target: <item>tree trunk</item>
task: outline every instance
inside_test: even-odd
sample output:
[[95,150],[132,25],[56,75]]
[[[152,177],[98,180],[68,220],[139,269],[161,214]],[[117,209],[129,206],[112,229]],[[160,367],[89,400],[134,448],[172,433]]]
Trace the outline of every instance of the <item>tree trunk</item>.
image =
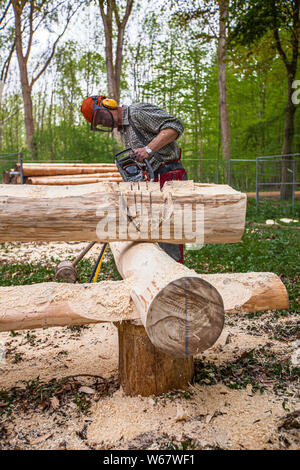
[[20,10],[19,2],[13,1],[13,6],[15,18],[15,27],[16,49],[20,73],[23,100],[24,104],[24,110],[25,124],[27,143],[30,153],[32,157],[36,157],[36,149],[33,141],[34,129],[33,109],[31,93],[31,87],[29,83],[27,66],[27,62],[23,54],[22,28],[21,23],[21,16],[22,10]]
[[229,0],[219,0],[219,26],[218,49],[218,80],[219,102],[219,111],[222,141],[222,145],[223,159],[231,159],[230,127],[227,104],[226,89],[226,35]]
[[134,396],[139,395],[143,396],[158,395],[169,392],[171,390],[181,390],[186,388],[191,381],[194,373],[193,358],[178,358],[172,357],[155,348],[148,337],[144,327],[126,321],[118,324],[119,344],[119,372],[121,385],[126,395]]
[[[115,99],[119,104],[120,96],[120,82],[122,70],[124,36],[126,27],[133,5],[133,0],[127,0],[125,12],[123,18],[120,20],[117,2],[113,1],[107,2],[105,13],[104,0],[99,0],[99,5],[104,28],[105,38],[105,51],[107,74],[108,92],[110,97]],[[115,57],[113,51],[113,17],[115,17],[117,28],[117,35]]]
[[282,183],[280,191],[280,196],[281,200],[287,200],[291,198],[293,189],[291,184],[283,184],[286,183],[291,183],[291,174],[289,170],[293,170],[292,165],[293,157],[289,154],[293,154],[293,142],[295,129],[294,128],[294,118],[296,110],[296,105],[292,102],[293,89],[292,85],[294,81],[296,71],[291,71],[291,69],[288,73],[288,100],[285,112],[285,120],[284,137],[284,141],[282,151],[282,162],[281,181]]

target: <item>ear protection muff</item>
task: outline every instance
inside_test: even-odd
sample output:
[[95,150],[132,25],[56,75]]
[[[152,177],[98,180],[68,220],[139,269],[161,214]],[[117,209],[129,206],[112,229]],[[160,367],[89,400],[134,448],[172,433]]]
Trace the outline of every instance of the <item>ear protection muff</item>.
[[[102,95],[98,96],[99,95],[95,95],[91,97],[93,101],[93,108],[91,122],[91,130],[93,130],[105,132],[112,132],[112,131],[114,127],[114,119],[110,109],[114,110],[118,107],[117,103],[114,99],[106,98],[106,97]],[[111,129],[99,129],[95,126],[95,122],[96,114],[98,110],[102,110],[105,109],[105,110],[110,113],[112,125],[111,123]]]
[[100,103],[101,106],[101,104],[105,107],[109,109],[117,109],[118,106],[116,101],[113,99],[108,98],[104,97],[103,97]]

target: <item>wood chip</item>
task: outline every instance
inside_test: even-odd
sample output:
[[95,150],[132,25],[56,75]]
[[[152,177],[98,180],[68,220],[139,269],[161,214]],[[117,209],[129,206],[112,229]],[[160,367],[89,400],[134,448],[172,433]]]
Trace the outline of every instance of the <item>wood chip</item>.
[[175,422],[184,421],[188,418],[188,416],[185,410],[180,406],[177,407],[177,412],[175,420],[177,421]]
[[86,386],[82,386],[81,388],[80,386],[79,392],[87,394],[95,394],[96,392],[95,390],[91,388]]
[[30,444],[33,445],[38,444],[46,440],[51,437],[52,437],[53,433],[48,433],[50,434],[46,434],[30,441]]
[[59,406],[59,401],[56,397],[52,397],[50,400],[51,405],[53,409],[57,409]]

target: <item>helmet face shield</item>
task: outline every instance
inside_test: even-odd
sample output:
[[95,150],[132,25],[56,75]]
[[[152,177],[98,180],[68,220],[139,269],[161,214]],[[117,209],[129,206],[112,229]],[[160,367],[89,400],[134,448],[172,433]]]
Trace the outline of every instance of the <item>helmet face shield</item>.
[[[114,127],[115,122],[111,111],[107,108],[102,105],[103,97],[94,96],[92,97],[93,103],[93,108],[91,122],[91,130],[99,131],[104,132],[112,132]],[[100,105],[97,104],[100,97]]]

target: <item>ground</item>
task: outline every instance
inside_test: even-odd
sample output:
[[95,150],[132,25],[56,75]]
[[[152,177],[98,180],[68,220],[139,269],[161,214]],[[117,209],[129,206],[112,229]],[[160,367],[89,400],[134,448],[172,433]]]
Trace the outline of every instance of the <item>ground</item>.
[[[254,202],[250,199],[245,233],[242,242],[232,245],[208,245],[198,251],[186,251],[186,264],[199,272],[227,272],[270,271],[279,274],[289,291],[290,309],[270,312],[228,314],[222,335],[213,347],[195,359],[195,379],[188,389],[148,398],[124,396],[118,382],[118,363],[117,330],[112,324],[104,324],[0,333],[0,449],[300,449],[300,367],[299,264],[299,222],[286,223],[278,219],[288,216],[299,221],[299,205],[292,209],[277,202],[263,202],[257,211]],[[56,264],[63,259],[73,259],[86,244],[66,243],[0,244],[0,285],[18,285],[53,280]],[[87,282],[91,270],[100,248],[98,244],[78,266],[79,282]],[[119,279],[111,254],[107,252],[100,279]],[[265,225],[265,219],[275,219],[278,225]]]

